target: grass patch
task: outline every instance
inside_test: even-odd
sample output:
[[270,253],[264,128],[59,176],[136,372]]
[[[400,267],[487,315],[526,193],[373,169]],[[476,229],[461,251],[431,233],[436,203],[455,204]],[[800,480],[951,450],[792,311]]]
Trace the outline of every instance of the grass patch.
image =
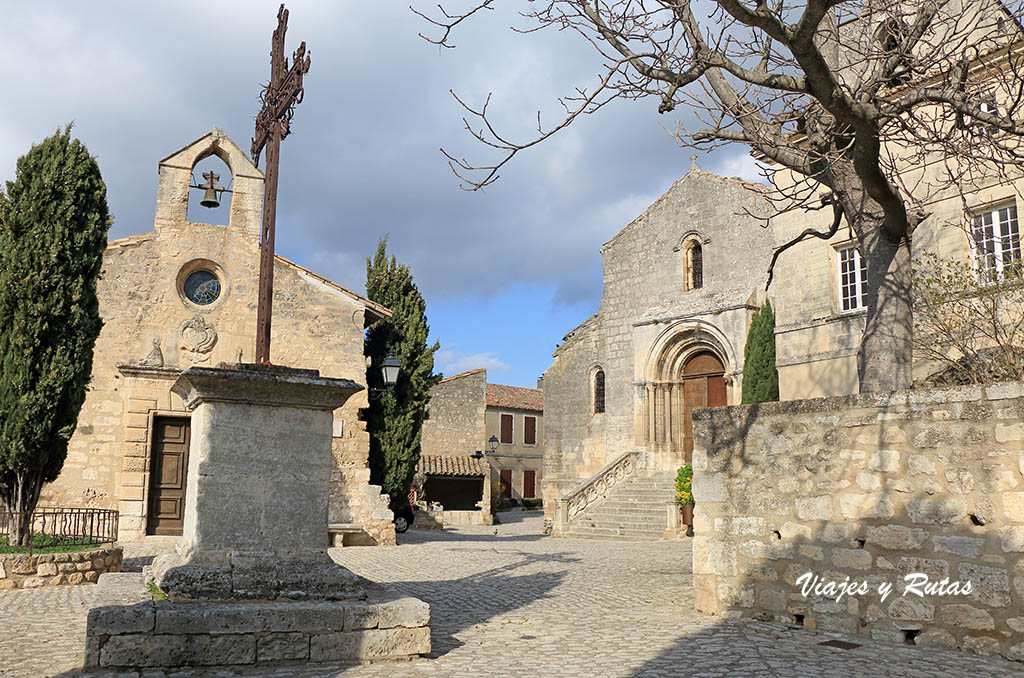
[[102,545],[97,542],[82,544],[70,539],[47,535],[37,535],[31,536],[31,546],[10,546],[8,536],[0,536],[0,553],[47,553],[85,551],[97,548]]
[[167,594],[160,589],[156,584],[154,580],[150,579],[147,583],[147,587],[153,599],[157,601],[164,601],[168,600]]

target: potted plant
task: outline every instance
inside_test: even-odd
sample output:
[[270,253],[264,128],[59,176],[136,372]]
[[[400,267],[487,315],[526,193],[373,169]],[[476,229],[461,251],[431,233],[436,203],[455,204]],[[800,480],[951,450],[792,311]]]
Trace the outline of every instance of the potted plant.
[[675,481],[676,501],[680,508],[682,513],[682,521],[685,526],[693,526],[694,498],[692,492],[692,484],[693,470],[691,465],[687,464],[679,468]]

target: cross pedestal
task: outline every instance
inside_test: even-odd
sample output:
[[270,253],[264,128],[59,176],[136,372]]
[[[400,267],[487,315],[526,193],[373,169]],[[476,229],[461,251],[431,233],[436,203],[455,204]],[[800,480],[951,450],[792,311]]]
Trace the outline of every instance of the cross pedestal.
[[84,663],[87,668],[139,670],[156,667],[270,664],[282,662],[353,662],[404,659],[430,651],[429,606],[417,599],[396,595],[334,563],[327,554],[329,482],[332,462],[332,412],[362,387],[349,380],[322,378],[318,372],[265,365],[222,365],[216,368],[193,367],[183,372],[172,388],[193,412],[183,536],[175,552],[158,558],[153,565],[154,580],[170,600],[155,600],[139,573],[101,575],[88,617]]
[[355,598],[366,596],[357,576],[335,564],[327,554],[329,485],[332,461],[332,412],[363,387],[350,380],[323,378],[316,371],[265,365],[224,365],[215,368],[193,367],[182,373],[172,389],[193,413],[189,469],[187,475],[183,535],[175,553],[163,556],[154,563],[155,583],[172,598],[198,599]]

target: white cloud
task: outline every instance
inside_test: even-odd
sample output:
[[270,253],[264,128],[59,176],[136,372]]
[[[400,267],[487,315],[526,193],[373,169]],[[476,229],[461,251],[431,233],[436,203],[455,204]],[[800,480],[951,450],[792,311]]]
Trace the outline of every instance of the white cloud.
[[435,354],[435,365],[439,365],[442,372],[448,376],[475,369],[484,368],[491,372],[504,372],[511,368],[492,352],[488,352],[469,354],[463,354],[451,349],[440,349]]
[[728,177],[737,177],[746,181],[765,184],[766,180],[764,170],[768,166],[754,159],[747,148],[738,146],[741,150],[721,161],[713,170],[719,174]]

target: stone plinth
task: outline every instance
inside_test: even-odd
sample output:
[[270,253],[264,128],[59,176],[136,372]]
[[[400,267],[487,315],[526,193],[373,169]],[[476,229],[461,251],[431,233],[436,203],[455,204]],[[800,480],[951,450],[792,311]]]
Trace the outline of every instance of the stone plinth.
[[216,368],[192,367],[181,374],[172,389],[193,412],[183,536],[175,553],[160,558],[153,564],[157,585],[174,599],[295,598],[358,598],[364,595],[359,578],[332,562],[326,554],[333,412],[362,387],[350,380],[322,378],[317,371],[254,365],[222,365]]
[[282,601],[193,601],[187,602],[153,601],[140,574],[106,574],[100,579],[89,614],[84,662],[86,669],[140,669],[164,667],[271,664],[294,662],[353,662],[405,659],[430,651],[429,610],[427,603],[411,598],[372,592],[367,600],[330,601],[320,600]]
[[183,535],[174,553],[159,557],[153,564],[154,580],[170,600],[154,600],[147,587],[145,575],[105,575],[100,578],[88,617],[85,656],[85,668],[144,669],[155,667],[270,664],[282,662],[351,662],[407,658],[430,651],[429,606],[419,600],[392,595],[333,562],[328,555],[328,503],[331,466],[332,412],[362,387],[348,380],[321,378],[317,372],[269,366],[223,365],[216,368],[190,368],[181,374],[172,389],[193,412]]

